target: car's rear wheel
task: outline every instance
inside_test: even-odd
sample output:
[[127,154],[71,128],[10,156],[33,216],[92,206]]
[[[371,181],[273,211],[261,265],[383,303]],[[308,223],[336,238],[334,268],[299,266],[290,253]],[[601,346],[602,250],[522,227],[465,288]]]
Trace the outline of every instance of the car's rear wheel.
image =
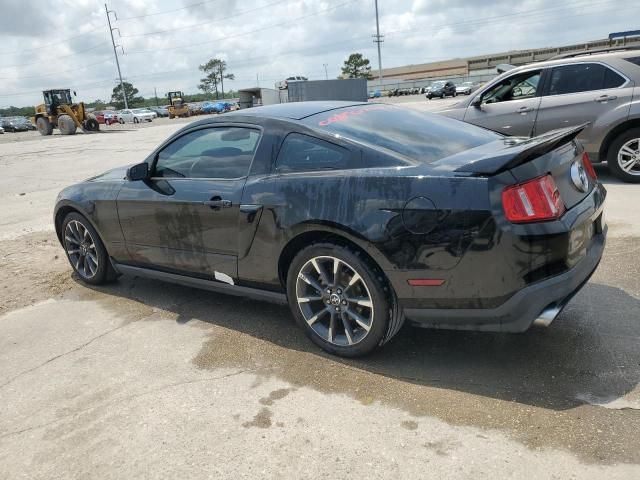
[[[343,246],[326,243],[313,245],[301,251],[294,259],[289,269],[287,281],[287,292],[290,307],[294,316],[309,338],[327,352],[346,357],[353,357],[367,354],[390,339],[399,330],[398,317],[391,317],[401,315],[395,307],[395,297],[385,281],[382,273],[359,253]],[[388,329],[392,319],[394,328]]]
[[83,281],[92,284],[101,284],[112,279],[116,276],[108,257],[107,251],[97,233],[85,217],[74,212],[66,216],[62,225],[63,243],[67,257],[73,269]]
[[139,119],[136,117],[134,117],[133,120],[134,123],[139,123]]
[[611,145],[608,152],[607,160],[610,171],[616,176],[625,182],[636,183],[640,183],[640,128],[635,128],[627,131],[616,138]]

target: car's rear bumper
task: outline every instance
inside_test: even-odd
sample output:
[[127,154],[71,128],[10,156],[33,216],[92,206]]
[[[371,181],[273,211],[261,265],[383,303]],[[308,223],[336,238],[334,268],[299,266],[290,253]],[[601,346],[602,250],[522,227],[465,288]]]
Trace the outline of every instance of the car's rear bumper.
[[585,256],[572,268],[563,273],[530,285],[517,292],[497,308],[477,309],[435,309],[405,308],[404,312],[407,319],[421,326],[433,328],[488,331],[521,332],[526,330],[542,315],[540,323],[549,324],[568,302],[582,287],[589,279],[598,265],[604,249],[607,227],[602,225],[602,231],[595,234]]

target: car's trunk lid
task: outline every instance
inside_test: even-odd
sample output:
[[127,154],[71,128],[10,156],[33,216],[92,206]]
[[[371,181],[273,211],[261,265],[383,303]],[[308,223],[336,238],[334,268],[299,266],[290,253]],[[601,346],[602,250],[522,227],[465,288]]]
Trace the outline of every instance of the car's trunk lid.
[[506,137],[498,141],[489,143],[438,161],[431,165],[437,169],[446,169],[455,174],[482,176],[492,176],[508,171],[514,176],[514,183],[523,182],[548,173],[552,175],[566,207],[570,208],[582,200],[594,186],[594,182],[586,175],[588,182],[585,191],[572,179],[571,168],[575,162],[581,163],[582,149],[573,141],[587,124],[555,130],[533,138]]

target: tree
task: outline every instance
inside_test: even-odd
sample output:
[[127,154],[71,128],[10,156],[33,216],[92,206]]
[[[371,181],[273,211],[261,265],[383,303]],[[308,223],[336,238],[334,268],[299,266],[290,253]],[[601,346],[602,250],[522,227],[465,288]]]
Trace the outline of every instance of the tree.
[[[124,90],[129,107],[131,107],[138,103],[144,102],[144,98],[135,96],[140,92],[131,83],[127,82],[123,82]],[[121,86],[119,82],[113,89],[111,101],[118,109],[124,108],[124,98]]]
[[348,78],[365,78],[369,80],[372,78],[371,72],[370,61],[363,57],[362,53],[352,53],[344,63],[342,70],[342,76]]
[[218,89],[218,84],[222,85],[223,95],[224,97],[224,90],[223,85],[224,79],[234,80],[236,76],[232,73],[224,73],[227,69],[226,61],[214,58],[204,64],[199,66],[199,70],[205,73],[205,77],[201,79],[198,88],[206,94],[211,95],[214,91],[217,99],[219,98]]

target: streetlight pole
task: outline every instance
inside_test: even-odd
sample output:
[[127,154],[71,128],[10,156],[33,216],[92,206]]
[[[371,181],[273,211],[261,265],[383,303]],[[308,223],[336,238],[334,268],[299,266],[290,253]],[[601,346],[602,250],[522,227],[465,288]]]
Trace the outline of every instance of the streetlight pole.
[[380,34],[379,23],[378,0],[375,0],[376,27],[376,33],[374,36],[374,43],[377,43],[378,58],[379,80],[379,86],[382,90],[382,83],[383,79],[382,74],[381,49],[381,43],[384,41],[383,38],[385,36]]
[[325,72],[325,79],[328,80],[328,74],[327,70],[328,64],[324,63],[326,64],[323,64]]
[[223,66],[221,63],[219,68],[220,74],[221,87],[222,97],[223,101],[225,97],[224,94],[224,85],[223,78],[224,80],[223,73]]
[[106,2],[105,4],[105,10],[108,22],[108,25],[110,33],[116,62],[121,89],[123,96],[125,109],[128,109],[128,103],[124,87],[123,82],[117,51],[117,47],[114,40],[113,31],[118,28],[112,28],[110,20],[110,13],[114,13],[116,19],[117,21],[117,15],[115,11],[109,11]]

